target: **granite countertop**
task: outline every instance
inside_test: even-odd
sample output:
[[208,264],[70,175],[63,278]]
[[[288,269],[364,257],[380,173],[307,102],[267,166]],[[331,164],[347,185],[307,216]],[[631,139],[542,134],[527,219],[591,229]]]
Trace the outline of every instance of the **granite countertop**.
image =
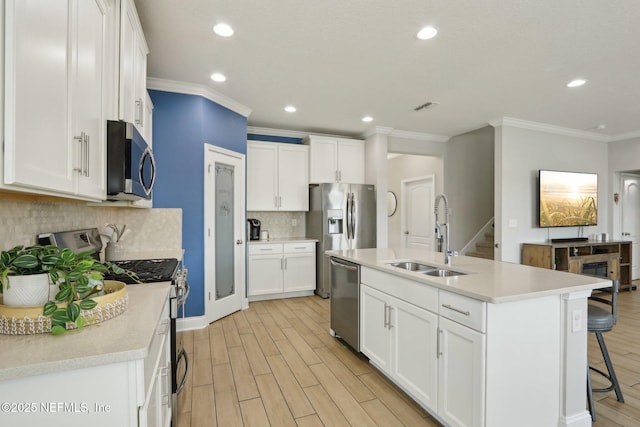
[[304,237],[291,237],[289,238],[271,238],[267,240],[250,240],[248,243],[251,245],[259,244],[288,243],[294,243],[315,242],[319,241],[316,239]]
[[114,363],[143,359],[147,356],[156,327],[161,316],[163,306],[169,294],[170,282],[127,285],[129,304],[125,312],[112,319],[58,336],[49,334],[27,335],[0,335],[0,381],[44,374],[48,373]]
[[[327,251],[324,255],[336,257],[368,267],[420,282],[466,296],[491,303],[501,303],[526,299],[584,291],[611,286],[611,281],[603,278],[582,275],[510,263],[463,256],[452,257],[452,266],[445,266],[443,253],[418,249],[400,248],[374,248],[353,250]],[[433,277],[391,266],[387,262],[406,261],[416,261],[465,273],[465,275],[446,277]]]

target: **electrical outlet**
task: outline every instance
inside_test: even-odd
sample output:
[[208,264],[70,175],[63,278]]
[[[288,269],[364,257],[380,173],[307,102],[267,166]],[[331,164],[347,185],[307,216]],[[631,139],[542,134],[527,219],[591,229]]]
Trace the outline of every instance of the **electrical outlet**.
[[582,310],[574,310],[572,313],[572,332],[578,332],[582,330],[582,318],[583,320]]

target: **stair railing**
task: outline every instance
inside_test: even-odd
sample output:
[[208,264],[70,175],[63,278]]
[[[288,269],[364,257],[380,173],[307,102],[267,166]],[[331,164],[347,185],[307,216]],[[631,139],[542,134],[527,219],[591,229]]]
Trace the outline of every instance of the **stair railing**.
[[459,253],[463,255],[467,253],[467,251],[474,251],[476,247],[476,243],[484,240],[485,233],[493,228],[494,222],[495,217],[492,217],[478,232],[459,252]]

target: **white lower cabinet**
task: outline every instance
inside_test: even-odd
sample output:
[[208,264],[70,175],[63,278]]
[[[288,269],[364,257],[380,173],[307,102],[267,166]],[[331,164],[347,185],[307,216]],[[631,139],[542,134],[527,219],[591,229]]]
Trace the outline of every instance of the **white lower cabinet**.
[[371,363],[387,374],[416,400],[433,410],[437,409],[437,333],[438,315],[398,299],[365,285],[361,285],[361,351],[370,358]]
[[[106,363],[97,358],[93,367],[74,369],[72,358],[67,370],[0,381],[0,394],[6,401],[15,403],[15,409],[0,414],[0,425],[7,426],[62,425],[73,427],[111,427],[115,426],[140,427],[169,427],[172,419],[170,373],[170,324],[168,300],[165,300],[161,318],[156,326],[146,358],[112,363]],[[56,340],[63,341],[67,337],[27,336],[15,339]],[[101,346],[101,342],[91,339],[91,331],[86,331],[87,345]],[[100,323],[89,328],[100,328]],[[58,344],[60,348],[64,348],[64,344]]]
[[485,346],[485,335],[442,317],[439,320],[440,345],[439,368],[440,374],[438,392],[439,401],[437,413],[440,418],[452,426],[484,426]]
[[295,295],[294,293],[299,292],[310,294],[315,290],[316,270],[315,242],[306,242],[296,243],[289,243],[257,244],[249,245],[248,266],[248,295],[251,300],[282,298]]
[[485,425],[485,416],[486,308],[485,303],[375,270],[362,268],[360,291],[360,339],[361,351],[379,369],[413,398],[448,426],[481,427]]

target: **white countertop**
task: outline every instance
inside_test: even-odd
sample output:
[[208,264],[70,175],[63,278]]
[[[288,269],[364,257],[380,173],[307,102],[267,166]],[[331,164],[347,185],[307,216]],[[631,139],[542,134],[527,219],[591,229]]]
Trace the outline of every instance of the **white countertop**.
[[294,237],[290,238],[273,238],[265,240],[250,240],[248,243],[251,245],[259,244],[290,243],[313,242],[317,242],[317,239],[302,237]]
[[[335,256],[361,265],[390,273],[473,298],[491,303],[501,303],[526,299],[584,291],[611,286],[611,281],[603,278],[581,275],[511,263],[501,262],[472,257],[460,256],[453,257],[451,266],[444,265],[444,254],[420,249],[396,248],[375,248],[337,251],[326,251],[325,255]],[[465,273],[465,275],[446,277],[433,277],[387,265],[391,261],[416,261]]]
[[169,295],[170,282],[127,285],[129,300],[128,308],[124,313],[112,319],[58,336],[49,334],[27,335],[0,335],[0,381],[61,371],[141,359],[146,358],[165,301]]

